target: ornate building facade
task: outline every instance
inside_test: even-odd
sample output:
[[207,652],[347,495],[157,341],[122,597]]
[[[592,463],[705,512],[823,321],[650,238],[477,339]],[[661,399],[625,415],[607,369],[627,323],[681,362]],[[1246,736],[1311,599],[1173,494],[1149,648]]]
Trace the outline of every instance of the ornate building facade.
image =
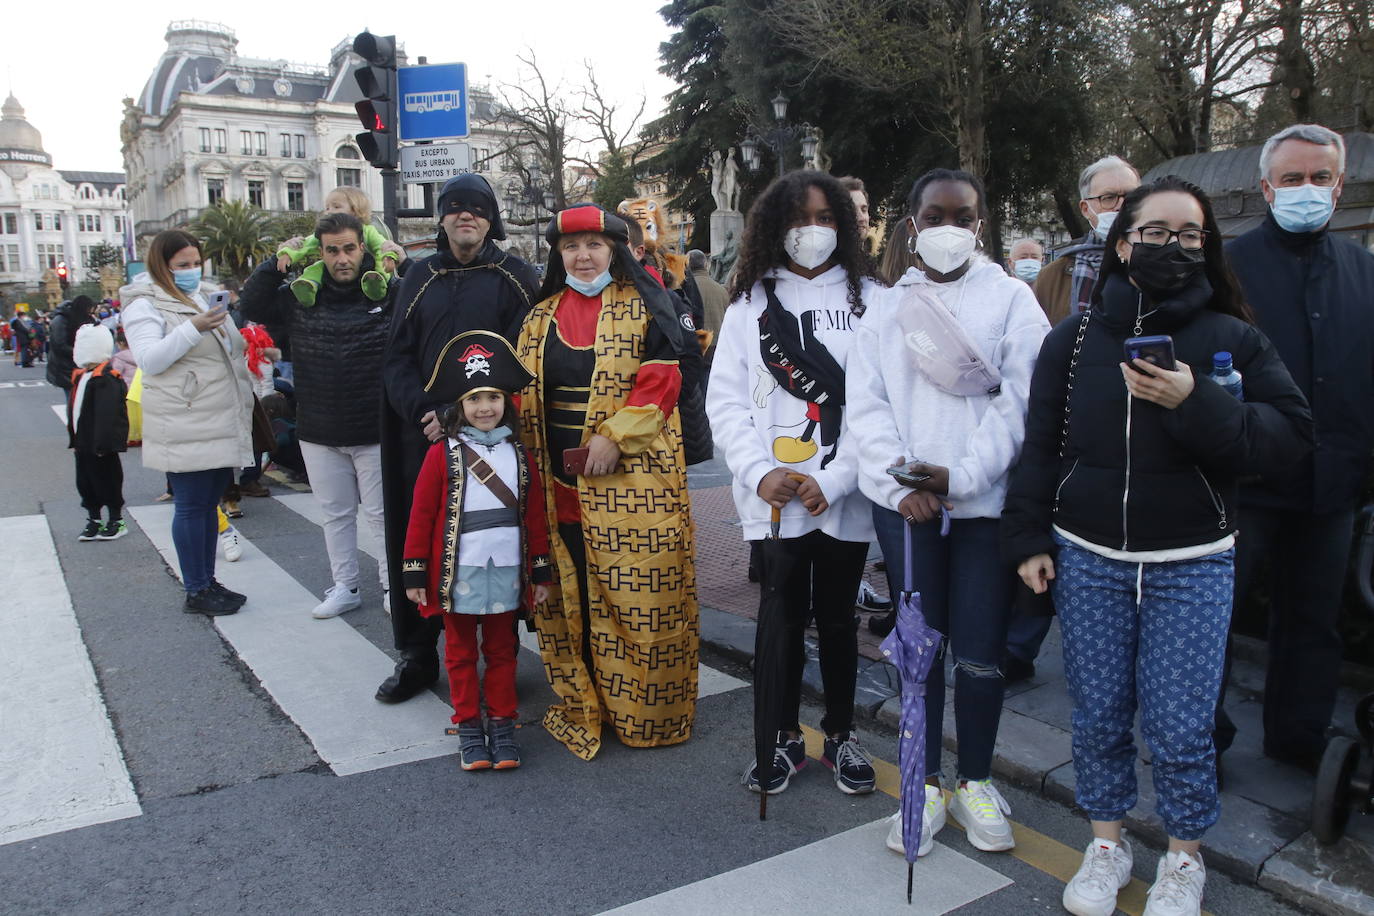
[[[193,221],[202,210],[223,200],[242,200],[276,216],[319,212],[325,195],[335,186],[355,186],[367,193],[378,213],[383,205],[380,172],[363,159],[353,137],[361,130],[353,104],[361,98],[353,74],[362,61],[351,53],[351,35],[332,48],[327,66],[240,57],[234,32],[222,25],[197,21],[171,22],[165,35],[167,47],[137,99],[126,99],[121,137],[134,229],[139,238]],[[473,132],[469,139],[474,171],[482,172],[499,188],[503,132],[478,128],[492,103],[490,95],[473,88],[470,103]],[[418,185],[403,189],[402,206],[420,206],[424,194]]]
[[92,250],[103,244],[123,247],[129,214],[126,202],[125,176],[121,173],[55,170],[52,158],[43,148],[40,132],[25,119],[22,104],[12,95],[5,100],[0,116],[0,292],[5,293],[0,311],[7,314],[13,303],[32,297],[45,272],[65,262],[73,282],[85,281],[91,265]]

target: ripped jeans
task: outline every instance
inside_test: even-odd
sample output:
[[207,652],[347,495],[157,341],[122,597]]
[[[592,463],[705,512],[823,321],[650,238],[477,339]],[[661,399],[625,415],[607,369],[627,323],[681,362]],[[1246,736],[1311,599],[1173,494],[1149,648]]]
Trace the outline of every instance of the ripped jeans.
[[[958,778],[980,780],[989,778],[1005,688],[1001,667],[1014,592],[1015,574],[1000,558],[999,520],[994,518],[952,519],[949,537],[941,537],[939,520],[912,527],[914,585],[920,594],[925,621],[946,636],[944,650],[953,656],[955,674],[955,718],[958,743]],[[940,773],[945,699],[945,668],[939,661],[928,676],[926,694],[926,775]],[[886,563],[889,586],[894,597],[901,591],[904,573],[903,518],[899,513],[875,506],[873,516],[877,537]]]

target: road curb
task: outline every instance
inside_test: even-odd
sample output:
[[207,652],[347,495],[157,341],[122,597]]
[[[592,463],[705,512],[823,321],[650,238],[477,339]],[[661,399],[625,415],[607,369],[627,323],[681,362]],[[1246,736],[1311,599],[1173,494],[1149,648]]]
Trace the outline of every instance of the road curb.
[[[1207,865],[1238,881],[1259,886],[1294,906],[1336,916],[1374,916],[1374,890],[1340,883],[1343,874],[1335,874],[1326,858],[1332,852],[1316,845],[1304,822],[1230,793],[1223,801],[1230,815],[1213,827],[1205,841]],[[1070,732],[1008,708],[1004,708],[992,770],[996,777],[1067,806],[1075,807]],[[895,670],[886,663],[860,657],[856,688],[855,721],[874,722],[896,732],[900,723],[900,689]],[[700,608],[701,642],[712,650],[741,664],[753,665],[755,621],[708,607]],[[1163,849],[1168,837],[1154,810],[1154,793],[1147,762],[1138,763],[1139,804],[1125,818],[1126,829],[1152,847]],[[1348,840],[1334,855],[1348,866],[1337,871],[1359,880],[1361,871],[1374,876],[1374,853],[1362,843]],[[808,637],[802,691],[809,699],[823,700],[814,641]],[[943,745],[949,752],[957,752],[952,708],[947,706]]]

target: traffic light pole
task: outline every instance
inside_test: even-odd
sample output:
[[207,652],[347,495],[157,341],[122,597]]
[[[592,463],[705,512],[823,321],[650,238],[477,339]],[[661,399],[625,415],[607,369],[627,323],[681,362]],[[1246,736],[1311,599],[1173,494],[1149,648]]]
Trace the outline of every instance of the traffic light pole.
[[396,241],[399,237],[398,229],[399,204],[399,172],[395,169],[382,169],[381,174],[383,195],[383,219],[392,239]]

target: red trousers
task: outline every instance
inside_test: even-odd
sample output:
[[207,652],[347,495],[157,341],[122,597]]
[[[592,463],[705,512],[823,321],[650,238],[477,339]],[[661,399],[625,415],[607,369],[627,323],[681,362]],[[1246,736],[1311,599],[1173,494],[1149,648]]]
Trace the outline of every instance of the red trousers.
[[[451,722],[460,723],[481,717],[481,695],[485,694],[489,717],[514,719],[517,714],[515,676],[518,647],[516,611],[481,615],[446,613],[442,614],[445,633],[445,663],[448,673],[454,714]],[[479,692],[478,663],[479,648],[478,634],[479,626],[482,634],[481,653],[486,662]]]

